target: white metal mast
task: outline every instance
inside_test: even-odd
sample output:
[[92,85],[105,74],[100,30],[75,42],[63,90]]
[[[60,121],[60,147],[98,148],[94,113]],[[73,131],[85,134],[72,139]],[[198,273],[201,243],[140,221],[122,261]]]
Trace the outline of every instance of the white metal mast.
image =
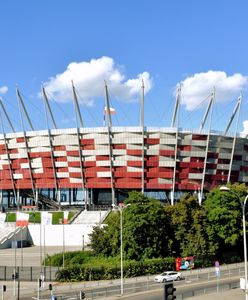
[[53,148],[51,132],[49,124],[48,115],[47,111],[49,111],[53,124],[54,128],[56,129],[57,127],[51,110],[46,92],[44,87],[42,87],[42,91],[44,103],[45,114],[46,118],[46,122],[48,133],[49,142],[51,157],[53,172],[54,177],[54,181],[56,196],[57,202],[59,203],[59,207],[61,205],[60,200],[60,195],[58,185],[58,180],[56,170],[55,161],[53,153],[54,152]]
[[[231,116],[227,126],[224,132],[224,135],[226,135],[231,125],[236,114],[239,108],[239,112],[240,110],[241,103],[242,99],[242,96],[240,95],[238,99],[237,103]],[[239,118],[239,115],[238,116]]]
[[[200,131],[202,130],[209,112],[210,111],[209,127],[208,132],[206,144],[205,156],[204,161],[204,165],[202,179],[200,194],[199,204],[201,205],[203,197],[204,184],[205,180],[206,169],[207,163],[207,159],[209,146],[211,130],[212,123],[212,119],[213,109],[215,98],[215,88],[213,88],[213,91],[211,97],[210,102],[207,109],[206,113],[204,117],[204,120],[202,124],[203,126],[200,127]],[[210,110],[211,108],[211,112]]]
[[83,121],[80,110],[77,97],[76,91],[73,81],[70,83],[72,83],[73,95],[74,103],[74,107],[76,120],[77,128],[79,127],[78,124],[78,119],[80,122],[80,126],[81,128],[84,127]]
[[204,126],[209,113],[211,107],[212,107],[214,99],[213,98],[213,94],[211,94],[211,97],[206,111],[204,117],[200,126],[199,130],[201,133]]
[[74,107],[76,123],[77,134],[78,144],[78,148],[80,161],[80,165],[82,181],[82,188],[85,189],[86,189],[86,193],[85,198],[86,196],[85,203],[85,209],[87,209],[88,199],[88,192],[86,188],[85,174],[83,164],[83,158],[81,148],[81,142],[80,142],[82,137],[80,137],[79,124],[78,124],[80,120],[80,126],[83,127],[83,120],[81,115],[79,106],[76,92],[75,87],[72,80],[72,86],[74,103]]
[[[25,113],[27,120],[32,130],[34,131],[34,129],[24,104],[22,98],[18,89],[16,89],[17,97],[19,101],[18,100],[20,116],[23,131],[23,135],[25,144],[26,151],[27,153],[27,157],[29,169],[30,179],[33,193],[34,201],[36,198],[35,187],[34,182],[32,170],[31,166],[31,162],[29,152],[28,144],[25,130],[24,125],[22,114],[22,110]],[[38,209],[38,204],[36,201],[36,205]],[[19,203],[19,198],[18,201]],[[21,107],[22,109],[21,111]]]
[[[30,127],[34,132],[34,128],[32,124],[26,109],[24,104],[22,98],[18,89],[16,89],[17,96],[19,100],[18,103],[19,103],[19,108],[20,112],[21,112],[21,108],[22,108],[23,111],[26,117]],[[22,126],[24,131],[24,126],[22,114],[20,113],[21,120]],[[21,107],[20,109],[20,105]]]
[[[17,198],[15,182],[14,180],[12,167],[11,162],[10,155],[8,147],[8,142],[7,144],[6,136],[5,132],[2,118],[2,114],[0,112],[0,120],[3,134],[5,147],[6,153],[7,158],[8,162],[9,169],[11,181],[12,182],[12,186],[15,202],[17,205]],[[1,192],[2,194],[2,189]],[[2,201],[2,196],[1,199]]]
[[180,84],[177,89],[176,100],[176,101],[174,109],[173,118],[172,117],[171,127],[174,127],[175,125],[176,119],[178,116],[178,112],[180,104],[180,98],[181,94],[180,96],[181,90],[181,84]]
[[54,128],[57,129],[57,126],[53,116],[52,112],[48,99],[46,92],[44,87],[42,85],[42,90],[43,98],[45,106],[46,119],[47,123],[47,127],[50,127],[48,126],[48,122],[47,109],[49,113],[53,124]]
[[229,169],[227,181],[228,183],[230,180],[231,174],[233,162],[234,153],[235,149],[237,134],[238,127],[240,115],[240,112],[242,100],[242,95],[240,95],[238,99],[238,101],[233,113],[230,120],[228,125],[225,131],[225,135],[229,129],[230,126],[235,115],[238,109],[238,117],[237,115],[235,130],[233,142],[231,156]]
[[4,114],[8,122],[8,123],[10,126],[13,132],[15,132],[15,130],[11,122],[4,106],[2,98],[0,96],[0,104]]
[[142,176],[141,191],[143,195],[144,193],[145,183],[144,180],[145,170],[144,162],[145,150],[144,137],[145,139],[144,130],[144,87],[144,82],[142,78],[141,95],[141,102],[140,119],[140,126],[142,130]]
[[176,134],[175,139],[175,143],[174,160],[173,179],[172,186],[171,201],[171,205],[174,205],[175,199],[175,190],[176,178],[177,160],[177,156],[178,140],[179,122],[180,105],[181,95],[181,83],[178,87],[177,92],[176,101],[173,118],[172,120],[171,127],[174,127],[175,125],[176,119],[177,121]]
[[106,113],[107,121],[108,136],[109,144],[109,157],[110,165],[111,183],[111,189],[112,201],[112,205],[116,205],[115,194],[114,180],[113,169],[113,160],[112,141],[112,122],[110,106],[109,99],[108,90],[107,85],[105,80],[105,97],[106,107],[106,111],[104,110],[105,115]]

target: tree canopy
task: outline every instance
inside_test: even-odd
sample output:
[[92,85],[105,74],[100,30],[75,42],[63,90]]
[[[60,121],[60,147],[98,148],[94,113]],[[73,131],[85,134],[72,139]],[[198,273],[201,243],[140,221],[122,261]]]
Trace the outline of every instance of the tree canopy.
[[242,210],[241,206],[240,201],[242,201],[243,195],[247,193],[246,188],[243,184],[236,184],[234,185],[228,185],[232,192],[223,192],[218,189],[214,189],[209,193],[207,198],[204,202],[204,205],[206,213],[206,232],[208,236],[210,245],[209,251],[217,254],[235,252],[240,254],[242,247],[240,247],[242,240]]
[[115,210],[110,214],[104,226],[95,228],[91,236],[91,246],[95,253],[107,256],[116,256],[120,255],[120,209],[122,213],[123,245],[123,254],[126,259],[131,259],[140,260],[148,258],[157,258],[171,256],[181,257],[195,255],[199,257],[210,256],[216,256],[218,257],[232,254],[239,257],[243,257],[242,244],[243,240],[242,225],[242,215],[241,202],[247,194],[246,186],[242,184],[237,184],[233,185],[229,185],[231,192],[221,192],[218,188],[214,189],[207,195],[201,206],[192,194],[186,194],[174,205],[162,205],[160,201],[153,199],[147,197],[138,192],[130,192],[128,198],[125,200],[124,207]]
[[[130,192],[128,197],[125,202],[125,205],[130,204],[128,207],[122,209],[123,225],[123,253],[126,258],[139,260],[145,258],[164,257],[170,253],[170,243],[168,237],[170,229],[168,219],[167,221],[163,206],[158,200],[150,199],[137,192]],[[120,252],[120,211],[115,209],[115,213],[111,214],[107,221],[107,226],[101,229],[99,227],[94,229],[94,231],[91,236],[91,247],[97,254],[112,255],[118,255]],[[108,245],[106,245],[106,240],[108,241]]]
[[165,206],[166,214],[171,216],[171,224],[173,228],[174,242],[174,250],[177,254],[181,256],[200,255],[206,255],[208,247],[208,239],[206,233],[204,229],[205,225],[205,212],[203,207],[199,205],[195,197],[189,194],[185,194],[174,206],[168,205]]

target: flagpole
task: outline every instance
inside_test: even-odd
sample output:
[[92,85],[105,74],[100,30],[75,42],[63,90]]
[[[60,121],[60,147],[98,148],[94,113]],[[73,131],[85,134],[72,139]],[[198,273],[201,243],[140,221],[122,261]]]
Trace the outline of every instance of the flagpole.
[[16,252],[17,243],[16,234],[16,223],[15,225],[15,242],[14,257],[15,255],[14,260],[15,260],[14,264],[15,262],[14,271],[14,277],[13,275],[14,279],[14,298],[16,295],[16,263],[17,265]]
[[41,226],[42,220],[42,212],[40,212],[40,217],[41,215],[40,220],[40,272],[42,272],[42,226],[41,228],[42,224]]
[[21,229],[21,269],[23,272],[23,226]]
[[63,221],[63,226],[62,224],[63,228],[63,267],[64,269],[65,260],[65,256],[64,258],[65,254],[65,239],[64,224],[64,218]]
[[47,224],[42,225],[44,226],[44,238],[43,236],[44,240],[43,243],[44,257],[44,265],[45,263],[44,267],[46,265],[45,262],[45,256],[46,252],[45,243],[45,225]]

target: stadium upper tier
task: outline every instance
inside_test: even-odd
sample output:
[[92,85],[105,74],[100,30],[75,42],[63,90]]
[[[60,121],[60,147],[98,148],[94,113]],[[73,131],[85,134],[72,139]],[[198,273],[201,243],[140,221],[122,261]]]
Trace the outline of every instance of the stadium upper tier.
[[211,188],[230,181],[248,182],[248,139],[240,136],[232,136],[214,132],[185,131],[174,128],[144,128],[144,133],[142,127],[112,127],[110,133],[107,127],[96,127],[98,128],[60,129],[11,133],[0,135],[0,189],[19,189],[62,188],[120,189],[173,190],[194,191]]

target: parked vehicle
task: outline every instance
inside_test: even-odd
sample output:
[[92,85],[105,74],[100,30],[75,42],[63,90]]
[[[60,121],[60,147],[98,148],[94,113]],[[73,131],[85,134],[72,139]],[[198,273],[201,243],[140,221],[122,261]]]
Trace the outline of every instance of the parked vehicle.
[[164,272],[156,276],[155,275],[154,281],[160,283],[170,281],[180,280],[181,278],[181,274],[180,272],[172,271],[166,271],[168,272]]

